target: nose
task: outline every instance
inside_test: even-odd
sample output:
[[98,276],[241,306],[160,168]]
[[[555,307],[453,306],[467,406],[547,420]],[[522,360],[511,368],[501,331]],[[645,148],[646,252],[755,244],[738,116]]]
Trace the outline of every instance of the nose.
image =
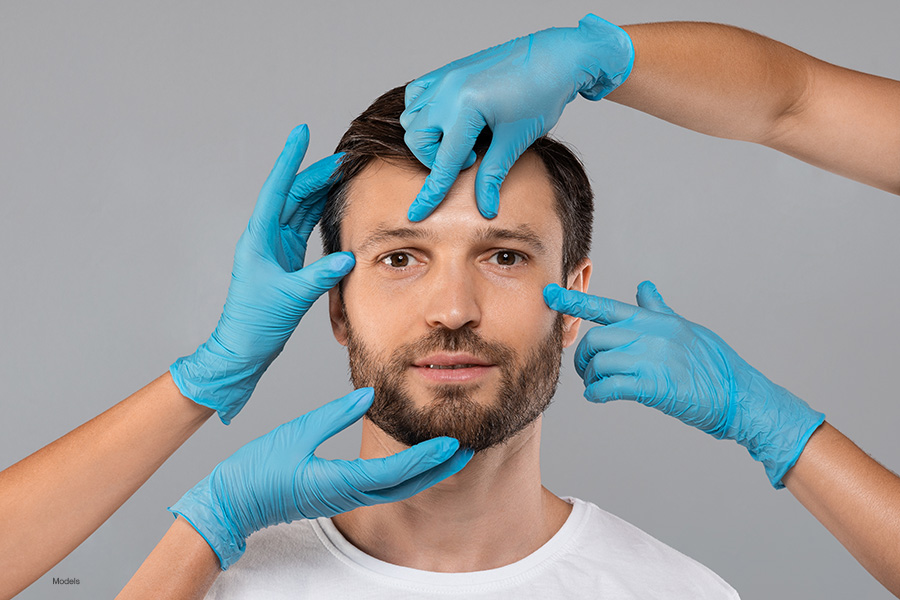
[[445,264],[428,272],[428,296],[424,299],[425,318],[429,327],[444,327],[448,329],[458,329],[464,327],[479,327],[481,316],[481,305],[479,297],[478,277],[473,268],[465,264]]

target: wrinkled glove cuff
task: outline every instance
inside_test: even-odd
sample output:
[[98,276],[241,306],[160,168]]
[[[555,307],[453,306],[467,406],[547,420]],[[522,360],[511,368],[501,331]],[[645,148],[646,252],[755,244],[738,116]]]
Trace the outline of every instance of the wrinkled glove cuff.
[[752,410],[741,410],[741,419],[733,424],[737,434],[731,437],[747,448],[752,458],[762,463],[770,482],[775,489],[783,488],[782,478],[796,463],[813,433],[825,421],[825,415],[811,408],[807,403],[784,388],[773,383],[755,370],[751,370],[749,379],[744,381],[745,397],[754,399],[753,403],[746,401]]
[[632,72],[635,56],[633,44],[629,35],[621,28],[593,14],[589,14],[579,21],[578,31],[586,35],[589,58],[584,68],[592,74],[593,80],[588,87],[580,89],[579,93],[588,100],[600,100],[622,84]]
[[806,406],[808,413],[804,418],[791,424],[787,431],[783,431],[780,436],[785,443],[776,451],[769,450],[764,458],[760,459],[764,466],[771,485],[776,489],[781,489],[785,487],[782,480],[785,475],[796,463],[803,451],[810,437],[825,420],[825,414],[813,410]]
[[244,406],[253,392],[259,380],[274,358],[249,363],[237,360],[211,337],[191,355],[179,358],[170,367],[170,372],[176,385],[184,396],[199,404],[216,410],[222,422],[228,425]]
[[204,539],[215,553],[219,559],[221,569],[226,570],[242,556],[246,547],[245,539],[233,531],[224,517],[224,513],[213,499],[211,494],[209,484],[211,474],[190,490],[174,505],[166,509],[171,513],[183,517]]

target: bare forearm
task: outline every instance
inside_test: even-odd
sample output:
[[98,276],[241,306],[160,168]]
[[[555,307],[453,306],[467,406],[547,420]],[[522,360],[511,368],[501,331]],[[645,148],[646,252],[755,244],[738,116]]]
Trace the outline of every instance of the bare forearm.
[[148,599],[159,600],[170,599],[187,600],[204,597],[220,572],[219,560],[206,542],[187,521],[179,516],[160,542],[118,596],[116,600],[135,600]]
[[738,28],[709,23],[674,22],[624,26],[634,44],[635,56],[633,71],[624,84],[610,94],[608,98],[687,128],[720,137],[758,141],[765,139],[774,122],[799,101],[806,87],[806,72],[798,52],[771,40]]
[[795,466],[788,472],[783,481],[789,490],[851,553],[869,572],[894,594],[900,597],[900,490],[900,478],[883,467],[826,422],[813,434]]
[[0,536],[4,541],[0,556],[0,598],[10,597],[29,585],[61,560],[89,536],[134,493],[171,454],[213,414],[212,410],[198,405],[182,396],[167,372],[131,396],[85,424],[0,473]]
[[607,98],[704,134],[764,144],[820,167],[900,195],[900,82],[873,76],[828,64],[783,44],[748,31],[724,25],[705,23],[654,23],[624,27],[635,44],[635,66],[628,80]]

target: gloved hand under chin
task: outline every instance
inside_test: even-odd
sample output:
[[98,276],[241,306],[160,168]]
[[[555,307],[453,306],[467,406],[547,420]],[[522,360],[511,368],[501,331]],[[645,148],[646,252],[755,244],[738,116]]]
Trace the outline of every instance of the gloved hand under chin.
[[773,383],[746,362],[715,333],[678,315],[667,306],[653,284],[647,280],[638,286],[637,306],[550,285],[544,289],[545,302],[554,310],[604,325],[588,330],[576,349],[575,365],[586,386],[585,397],[595,402],[629,399],[657,409],[720,439],[731,439],[747,448],[753,458],[763,464],[772,486],[781,489],[783,476],[796,462],[813,432],[823,423],[825,416],[785,389]]
[[466,465],[473,455],[472,450],[460,449],[456,439],[444,437],[431,439],[389,457],[364,460],[324,460],[313,453],[321,443],[361,418],[371,405],[374,396],[371,388],[361,388],[283,425],[246,445],[215,467],[212,473],[190,490],[169,510],[187,520],[203,537],[218,556],[223,571],[240,558],[244,551],[246,538],[254,532],[269,526],[301,519],[333,516],[360,507],[406,499],[456,473]]
[[302,317],[318,297],[333,286],[354,267],[355,259],[350,252],[333,253],[304,268],[304,259],[308,239],[323,210],[339,155],[334,155],[318,161],[297,175],[309,142],[308,128],[303,125],[292,131],[283,150],[263,187],[249,223],[236,247],[231,282],[222,315],[211,337],[192,354],[178,359],[170,368],[173,379],[183,395],[200,404],[217,410],[222,421],[227,424],[244,406],[264,372],[281,351]]
[[620,28],[590,13],[574,28],[550,28],[482,51],[444,66],[413,81],[406,87],[406,108],[400,118],[410,150],[431,172],[409,211],[409,220],[418,221],[429,215],[445,196],[461,170],[474,164],[476,158],[472,148],[485,125],[493,132],[492,142],[479,167],[475,184],[479,210],[487,219],[496,216],[499,209],[499,189],[513,163],[538,138],[548,133],[558,120],[565,106],[579,94],[591,100],[598,100],[623,83],[630,73],[634,59],[633,45],[628,35]]

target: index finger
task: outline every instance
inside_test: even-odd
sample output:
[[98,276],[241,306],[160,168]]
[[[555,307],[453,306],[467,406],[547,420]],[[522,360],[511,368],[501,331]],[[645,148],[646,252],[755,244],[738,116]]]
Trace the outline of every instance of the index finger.
[[295,128],[288,137],[284,149],[278,158],[271,172],[263,185],[253,212],[252,219],[262,223],[268,222],[275,215],[280,214],[295,177],[305,155],[309,142],[309,130],[305,124]]
[[600,324],[607,325],[628,319],[642,309],[632,305],[607,298],[595,296],[578,291],[565,289],[556,284],[550,284],[544,288],[543,295],[546,303],[553,310]]

